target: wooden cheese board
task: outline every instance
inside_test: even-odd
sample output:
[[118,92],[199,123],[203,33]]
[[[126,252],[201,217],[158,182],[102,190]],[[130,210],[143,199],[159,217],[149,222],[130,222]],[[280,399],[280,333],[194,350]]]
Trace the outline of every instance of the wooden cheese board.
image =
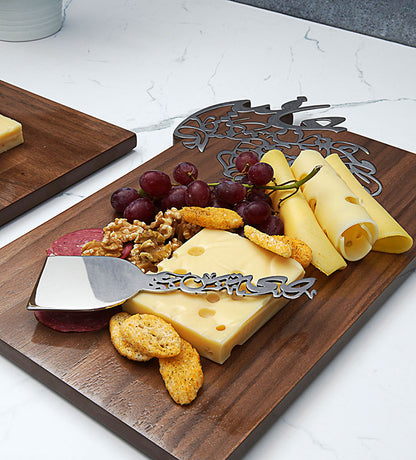
[[[264,147],[264,139],[270,141],[270,133],[277,131],[272,125],[258,121],[263,117],[262,110],[241,110],[235,117],[225,105],[205,111],[197,117],[202,124],[191,117],[174,132],[176,144],[145,164],[0,250],[2,266],[7,268],[0,271],[1,308],[0,313],[0,352],[136,447],[153,458],[202,459],[218,459],[239,458],[244,451],[287,406],[415,267],[415,246],[401,256],[373,252],[360,262],[350,263],[346,269],[327,277],[311,266],[306,275],[315,277],[318,294],[311,300],[300,298],[292,301],[243,345],[235,348],[230,358],[221,366],[203,358],[204,385],[197,398],[191,405],[182,407],[174,404],[166,391],[158,371],[157,360],[136,364],[120,356],[111,345],[108,330],[85,333],[59,333],[38,324],[32,313],[26,311],[26,304],[45,258],[45,251],[49,244],[64,233],[83,228],[103,226],[115,218],[109,203],[111,192],[122,186],[137,186],[139,175],[147,169],[160,169],[170,173],[177,162],[186,160],[197,163],[203,180],[215,180],[224,173],[224,165],[219,160],[230,157],[230,153],[251,143],[251,148]],[[376,168],[375,183],[383,186],[377,198],[412,236],[416,236],[416,223],[412,206],[416,199],[416,155],[347,131],[315,130],[310,122],[310,130],[291,129],[279,138],[280,147],[288,156],[295,155],[305,143],[315,142],[314,148],[325,146],[333,150],[357,154],[364,153],[363,166],[368,159]],[[237,129],[235,121],[238,117],[246,123],[249,111],[251,131],[255,119],[257,134],[241,142],[242,128]],[[213,129],[213,123],[225,118],[232,120],[234,132],[220,129],[220,123]],[[403,170],[410,179],[402,182]],[[291,125],[290,116],[281,123]],[[258,124],[264,124],[260,137]]]
[[0,113],[20,122],[23,127],[24,143],[6,152],[0,153],[0,225],[2,225],[82,179],[132,150],[136,145],[136,137],[134,133],[39,96],[0,80]]

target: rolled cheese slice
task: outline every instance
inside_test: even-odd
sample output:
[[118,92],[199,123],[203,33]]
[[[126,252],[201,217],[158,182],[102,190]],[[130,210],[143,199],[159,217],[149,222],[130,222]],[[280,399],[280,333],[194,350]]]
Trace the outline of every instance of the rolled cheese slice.
[[413,239],[405,230],[382,206],[373,196],[371,196],[354,176],[337,154],[332,154],[325,158],[326,160],[359,199],[362,200],[363,205],[368,213],[376,223],[379,230],[378,237],[373,246],[373,250],[382,252],[393,253],[402,253],[410,249],[413,244]]
[[304,184],[302,190],[321,227],[335,247],[347,261],[356,261],[362,259],[370,252],[378,236],[378,229],[377,225],[367,212],[357,196],[353,193],[342,179],[317,151],[311,150],[303,150],[292,164],[292,170],[297,180],[304,178],[315,166],[320,165],[321,169],[315,176]]
[[[338,270],[346,268],[346,262],[329,240],[318,223],[301,190],[287,199],[287,197],[293,193],[293,189],[286,191],[276,191],[271,196],[274,209],[277,210],[279,206],[280,200],[286,198],[282,203],[279,210],[279,214],[284,224],[284,229],[285,235],[299,239],[306,243],[312,250],[312,264],[321,271],[328,276]],[[274,177],[278,184],[284,183],[295,179],[288,163],[283,153],[278,150],[271,150],[264,155],[261,161],[268,163],[273,167],[275,173]]]

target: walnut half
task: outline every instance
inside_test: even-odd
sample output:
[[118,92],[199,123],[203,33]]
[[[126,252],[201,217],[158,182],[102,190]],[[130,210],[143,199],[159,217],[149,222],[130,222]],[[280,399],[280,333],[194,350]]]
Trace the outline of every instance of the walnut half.
[[82,255],[92,255],[120,257],[125,243],[133,241],[133,247],[127,259],[136,265],[145,272],[150,271],[157,272],[157,264],[163,260],[170,257],[175,250],[185,241],[197,233],[201,229],[197,225],[185,222],[176,208],[171,208],[164,212],[160,211],[155,217],[154,221],[148,225],[143,222],[135,220],[132,224],[123,218],[117,218],[103,229],[104,234],[101,242],[95,240],[87,243],[83,247]]

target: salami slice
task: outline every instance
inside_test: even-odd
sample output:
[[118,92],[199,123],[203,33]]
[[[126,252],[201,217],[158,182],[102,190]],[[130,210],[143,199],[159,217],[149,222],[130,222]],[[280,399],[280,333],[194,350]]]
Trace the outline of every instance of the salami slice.
[[[120,311],[122,307],[114,307],[109,309],[93,312],[75,312],[53,311],[36,311],[34,314],[38,321],[48,327],[61,332],[80,332],[95,331],[103,328],[107,326],[112,315]],[[89,228],[75,231],[62,236],[52,243],[50,247],[47,251],[47,256],[58,256],[81,255],[83,245],[88,242],[94,240],[102,241],[103,231],[101,228]]]
[[77,312],[49,311],[43,310],[34,312],[35,316],[39,322],[48,327],[57,331],[64,332],[86,332],[99,330],[107,326],[111,317],[115,314],[121,311],[121,307],[115,307],[94,312]]
[[59,238],[52,243],[50,247],[47,251],[47,256],[54,255],[64,256],[67,255],[81,255],[84,244],[90,241],[94,240],[101,241],[103,237],[103,230],[100,228],[89,228],[75,231],[64,235]]
[[132,249],[133,249],[134,243],[133,241],[129,241],[129,242],[124,243],[122,253],[119,257],[123,259],[127,258],[130,254]]

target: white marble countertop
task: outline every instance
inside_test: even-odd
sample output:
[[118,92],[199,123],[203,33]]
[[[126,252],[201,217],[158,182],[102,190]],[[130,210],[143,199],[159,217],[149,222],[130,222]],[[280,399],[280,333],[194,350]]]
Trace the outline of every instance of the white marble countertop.
[[[139,146],[128,155],[4,226],[0,230],[0,247],[5,245],[171,146],[173,130],[179,122],[197,110],[216,103],[249,98],[254,105],[269,104],[274,108],[303,94],[311,104],[331,103],[325,115],[344,116],[349,130],[416,153],[414,130],[416,107],[416,49],[222,0],[125,0],[66,1],[65,22],[60,32],[43,40],[19,43],[0,42],[1,79],[35,93],[136,132]],[[416,368],[415,364],[416,276],[414,272],[375,315],[246,454],[245,459],[369,460],[414,460],[416,453]],[[0,457],[9,460],[28,458],[35,460],[101,458],[139,459],[147,457],[100,425],[4,358],[0,356]]]

